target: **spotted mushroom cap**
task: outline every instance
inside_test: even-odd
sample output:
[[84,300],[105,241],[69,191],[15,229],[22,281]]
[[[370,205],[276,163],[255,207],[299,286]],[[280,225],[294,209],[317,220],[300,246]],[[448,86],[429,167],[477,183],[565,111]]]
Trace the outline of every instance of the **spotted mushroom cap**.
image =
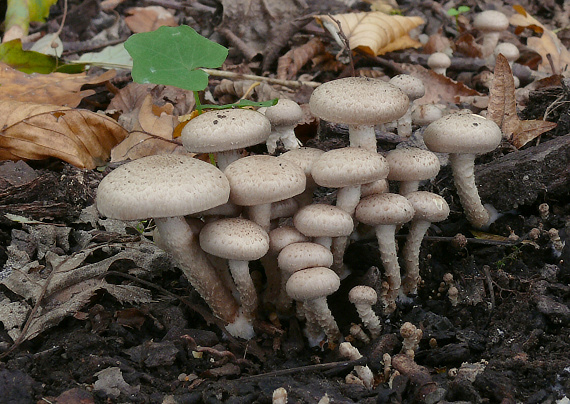
[[354,226],[352,217],[348,213],[341,209],[334,206],[322,204],[312,204],[302,208],[294,215],[293,220],[294,226],[303,234],[308,237],[334,237],[347,236],[351,234]]
[[295,101],[284,98],[278,100],[277,104],[266,109],[264,115],[270,121],[272,126],[287,126],[296,125],[303,117],[303,112],[300,106]]
[[390,79],[389,83],[394,85],[403,91],[408,96],[411,101],[421,98],[425,95],[425,87],[422,80],[416,77],[412,76],[408,74],[400,74],[395,76]]
[[386,157],[389,167],[388,180],[401,181],[414,181],[430,179],[436,176],[440,169],[440,162],[436,155],[431,151],[417,148],[398,148],[387,153]]
[[352,288],[349,293],[349,299],[351,303],[356,304],[362,304],[373,305],[377,303],[378,297],[376,291],[372,287],[361,285],[359,285]]
[[383,194],[375,194],[362,199],[356,208],[355,215],[360,222],[373,226],[380,225],[396,225],[405,223],[413,219],[414,211],[412,206],[405,196],[391,193],[385,193]]
[[286,159],[293,162],[298,165],[304,170],[306,175],[310,177],[312,167],[315,161],[325,152],[319,149],[308,147],[300,147],[302,148],[294,149],[290,150],[278,156],[279,158]]
[[337,274],[331,269],[324,267],[314,267],[295,272],[288,280],[286,286],[286,290],[288,295],[295,300],[300,301],[310,300],[327,296],[335,292],[340,287],[340,280]]
[[449,216],[450,209],[444,198],[437,194],[431,192],[421,191],[414,191],[405,196],[414,208],[414,219],[425,220],[431,222],[437,222],[445,220]]
[[300,242],[298,243],[293,243],[283,248],[279,254],[278,259],[278,264],[281,271],[290,274],[302,269],[321,266],[324,267],[330,267],[333,263],[333,256],[329,249],[319,244],[308,242]]

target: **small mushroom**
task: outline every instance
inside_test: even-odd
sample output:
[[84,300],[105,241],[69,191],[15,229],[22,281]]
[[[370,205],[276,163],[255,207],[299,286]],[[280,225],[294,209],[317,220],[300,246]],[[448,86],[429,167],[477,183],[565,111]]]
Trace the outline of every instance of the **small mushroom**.
[[353,230],[354,224],[352,217],[340,208],[334,206],[322,204],[314,204],[305,206],[294,215],[293,219],[294,227],[305,236],[314,238],[313,241],[324,246],[329,249],[331,248],[332,238],[339,237],[349,236]]
[[417,191],[420,181],[430,179],[436,176],[440,169],[440,162],[436,155],[431,151],[417,148],[398,148],[387,153],[386,157],[389,167],[388,180],[400,182],[399,194],[406,195],[412,192]]
[[[367,389],[372,389],[374,382],[374,377],[372,372],[370,368],[366,365],[356,365],[354,368],[355,372],[362,381]],[[344,357],[348,358],[350,360],[357,360],[363,357],[362,356],[357,348],[353,346],[350,342],[344,342],[339,345],[339,354]]]
[[373,339],[377,338],[380,334],[382,328],[380,320],[371,307],[377,302],[377,294],[375,290],[368,286],[359,285],[352,288],[349,293],[349,301],[354,304],[359,315],[364,325],[370,333]]
[[435,52],[428,57],[427,64],[430,68],[432,70],[436,73],[445,76],[447,68],[449,68],[451,64],[451,60],[449,56],[442,52]]
[[498,42],[502,32],[508,29],[509,25],[509,20],[502,12],[494,10],[486,10],[476,15],[471,26],[483,34],[483,41],[481,48],[482,57],[485,58],[493,54],[493,51]]
[[405,114],[397,120],[397,132],[399,136],[409,138],[412,134],[412,120],[411,116],[412,112],[412,108],[414,101],[424,96],[425,94],[425,87],[421,79],[415,77],[407,74],[402,74],[394,76],[390,79],[389,83],[394,85],[403,91],[409,97],[409,105]]
[[267,139],[266,143],[269,154],[274,154],[276,150],[278,140],[282,141],[285,150],[300,149],[301,143],[295,136],[294,128],[303,117],[303,112],[300,106],[295,101],[288,99],[282,98],[278,100],[277,104],[266,109],[264,115],[271,123],[271,133]]

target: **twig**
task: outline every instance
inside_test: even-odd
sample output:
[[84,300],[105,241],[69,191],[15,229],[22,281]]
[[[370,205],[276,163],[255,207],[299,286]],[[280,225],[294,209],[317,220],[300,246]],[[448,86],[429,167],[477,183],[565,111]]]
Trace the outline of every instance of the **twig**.
[[351,48],[350,47],[349,39],[346,36],[342,28],[340,20],[335,19],[329,12],[328,17],[333,21],[334,21],[338,28],[338,34],[342,41],[347,51],[349,59],[349,62],[351,70],[351,76],[354,77],[355,75],[355,70],[353,57]]
[[203,68],[202,70],[212,76],[217,77],[222,77],[232,79],[252,80],[264,82],[272,84],[281,85],[288,87],[296,88],[304,86],[307,86],[315,88],[321,85],[322,83],[310,81],[294,80],[285,80],[266,77],[254,75],[237,73],[224,71],[220,70]]
[[62,20],[58,29],[55,34],[53,39],[50,45],[52,48],[56,48],[58,46],[55,42],[56,38],[58,38],[62,31],[64,26],[67,15],[68,9],[68,1],[64,0],[64,6]]
[[493,281],[490,272],[490,267],[487,265],[483,265],[482,269],[483,269],[487,283],[487,286],[489,290],[491,302],[491,306],[490,311],[492,311],[495,307],[495,298],[494,294]]

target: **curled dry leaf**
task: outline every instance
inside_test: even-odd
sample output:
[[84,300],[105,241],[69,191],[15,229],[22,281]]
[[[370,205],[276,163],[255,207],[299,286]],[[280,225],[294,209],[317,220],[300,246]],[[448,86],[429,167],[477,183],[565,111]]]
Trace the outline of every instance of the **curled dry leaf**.
[[119,124],[110,118],[90,111],[49,105],[11,101],[0,101],[0,125],[2,129],[0,133],[0,160],[36,160],[55,157],[81,168],[92,169],[100,165],[104,165],[110,154],[111,149],[126,137],[127,133]]
[[78,74],[53,73],[47,74],[27,74],[14,69],[5,64],[0,63],[0,85],[2,89],[0,93],[0,100],[6,100],[44,104],[58,105],[70,107],[76,107],[80,103],[82,99],[95,93],[94,89],[81,90],[82,86],[87,85],[99,84],[111,79],[116,75],[114,70],[108,71],[98,76],[88,76],[84,73]]
[[[214,88],[214,97],[221,97],[225,95],[230,95],[241,99],[255,82],[250,80],[241,80],[235,81],[224,79]],[[259,83],[253,90],[256,97],[257,101],[267,101],[276,98],[292,98],[287,93],[276,90],[270,85],[266,83]],[[226,102],[231,103],[232,101]]]
[[[423,19],[417,16],[409,17],[394,15],[388,15],[381,12],[364,12],[360,13],[339,14],[331,16],[323,15],[316,16],[317,21],[330,31],[333,36],[340,46],[344,46],[342,41],[338,35],[341,30],[348,40],[351,49],[359,49],[369,54],[377,56],[390,51],[412,47],[420,47],[422,44],[408,36],[408,32],[425,22]],[[340,29],[337,22],[337,20],[340,24]]]
[[315,37],[310,40],[302,46],[289,50],[287,53],[278,59],[277,78],[282,79],[292,79],[304,65],[313,59],[317,55],[325,52],[325,47],[321,40]]

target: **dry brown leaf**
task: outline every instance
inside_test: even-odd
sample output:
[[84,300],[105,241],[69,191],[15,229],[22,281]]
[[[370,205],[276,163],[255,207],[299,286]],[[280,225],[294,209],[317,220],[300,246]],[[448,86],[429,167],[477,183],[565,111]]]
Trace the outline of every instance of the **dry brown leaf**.
[[125,18],[125,22],[129,28],[134,33],[150,32],[155,30],[162,26],[167,26],[174,27],[178,25],[177,21],[172,13],[163,7],[159,6],[149,6],[147,7],[135,7],[128,10],[127,11],[130,15]]
[[[219,98],[229,94],[233,98],[240,98],[244,96],[249,88],[254,84],[254,81],[248,80],[239,80],[235,81],[224,79],[214,88],[214,96]],[[284,92],[275,90],[273,87],[266,83],[261,83],[252,90],[256,96],[257,101],[267,101],[276,98],[290,98],[292,97]],[[219,100],[225,103],[230,103],[236,100],[228,99],[230,100]]]
[[506,58],[500,53],[496,58],[493,84],[490,90],[489,103],[487,113],[487,117],[495,122],[501,129],[505,138],[518,149],[530,141],[542,134],[556,127],[556,123],[540,120],[520,120],[516,112],[515,89],[513,74]]
[[[409,17],[394,15],[388,15],[381,12],[364,12],[360,13],[339,14],[331,16],[321,15],[315,17],[318,21],[329,30],[337,42],[342,46],[342,41],[338,36],[341,29],[349,42],[350,49],[359,49],[366,53],[377,56],[383,54],[384,49],[394,50],[412,47],[420,47],[421,43],[410,38],[402,41],[401,47],[397,47],[393,49],[386,47],[401,37],[407,36],[408,32],[414,28],[424,23],[423,19],[417,16]],[[340,29],[338,25],[336,21],[340,22]]]
[[28,102],[34,102],[40,104],[47,104],[64,106],[69,107],[76,107],[80,103],[82,99],[95,93],[95,90],[81,90],[82,86],[87,85],[99,84],[111,79],[116,75],[114,70],[108,71],[98,76],[88,76],[84,73],[78,74],[53,73],[47,74],[27,74],[14,69],[0,62],[0,85],[2,90],[0,93],[0,101],[5,100]]
[[382,12],[386,14],[389,14],[396,10],[398,10],[399,6],[395,0],[362,0],[365,2],[370,4],[370,9],[373,11],[377,11]]
[[[527,46],[531,48],[541,55],[542,60],[539,66],[540,71],[557,74],[565,70],[570,64],[570,53],[567,48],[563,45],[555,33],[544,26],[537,20],[526,12],[522,6],[516,5],[512,7],[518,12],[510,17],[510,24],[517,26],[515,33],[520,33],[525,28],[531,29],[542,36],[538,37],[531,37],[527,39]],[[552,71],[547,55],[551,57],[553,66],[556,71]]]
[[92,169],[105,163],[109,156],[112,148],[126,137],[127,133],[117,122],[106,116],[89,111],[49,105],[11,101],[0,101],[0,126],[2,130],[0,134],[0,160],[35,160],[55,157],[81,168]]
[[289,50],[288,52],[278,59],[277,78],[282,79],[292,79],[304,65],[313,59],[317,55],[325,52],[325,47],[321,40],[315,37],[310,40],[302,46]]

